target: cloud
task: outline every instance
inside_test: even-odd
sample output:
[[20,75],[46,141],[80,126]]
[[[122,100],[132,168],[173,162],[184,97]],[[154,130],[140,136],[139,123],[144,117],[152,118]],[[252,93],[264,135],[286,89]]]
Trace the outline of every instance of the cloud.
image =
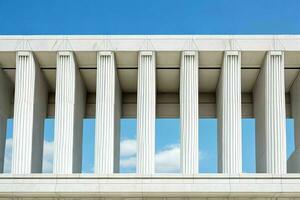
[[[53,160],[53,142],[47,141],[44,142],[43,162],[43,172],[47,173],[51,173],[52,172]],[[8,138],[6,141],[5,153],[4,166],[4,173],[9,173],[11,172],[12,154],[12,138]]]
[[180,146],[177,144],[173,145],[168,146],[157,153],[155,157],[156,171],[157,172],[179,172],[180,168]]
[[[178,144],[172,144],[167,146],[155,154],[155,162],[156,172],[160,173],[161,172],[168,173],[179,172],[180,170],[180,145]],[[122,141],[121,142],[121,156],[120,165],[124,172],[125,171],[131,171],[135,169],[136,165],[136,140],[132,139],[127,139]],[[199,152],[199,159],[203,160],[203,152]]]
[[120,155],[121,157],[125,157],[134,156],[136,153],[136,140],[134,139],[124,139],[126,140],[122,140],[120,144]]
[[12,138],[10,138],[6,140],[5,156],[4,163],[4,173],[9,173],[11,172],[11,168],[12,152]]
[[126,170],[134,169],[136,166],[136,156],[132,156],[134,157],[130,157],[123,159],[121,158],[120,162],[120,166],[123,168],[126,168]]
[[[155,155],[155,158],[156,172],[179,172],[180,166],[180,148],[178,144],[174,144],[176,145],[172,145],[168,146],[160,151]],[[128,156],[121,156],[120,164],[121,168],[125,171],[131,171],[135,169],[136,165],[136,142],[132,140],[129,142],[125,140],[120,143],[122,144],[123,142],[126,143],[126,148],[131,149],[135,149],[135,151],[130,153],[131,154],[125,154]],[[134,145],[135,147],[132,146]]]
[[51,173],[53,170],[53,154],[54,146],[52,141],[44,141],[43,159],[43,172],[47,173]]

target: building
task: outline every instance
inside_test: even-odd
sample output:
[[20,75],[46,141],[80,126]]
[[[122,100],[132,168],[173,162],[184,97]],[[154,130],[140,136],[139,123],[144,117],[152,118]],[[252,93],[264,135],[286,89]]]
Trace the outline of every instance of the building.
[[[300,36],[269,36],[0,36],[0,111],[1,121],[0,166],[3,166],[6,120],[9,116],[14,118],[12,174],[0,174],[0,198],[136,198],[243,198],[300,198],[300,125]],[[156,174],[154,168],[155,134],[155,117],[180,117],[181,129],[181,174]],[[218,174],[198,174],[198,120],[202,117],[218,117]],[[137,174],[118,174],[119,164],[119,121],[121,117],[137,117]],[[251,117],[256,119],[256,174],[242,174],[241,117]],[[95,146],[95,175],[80,174],[81,166],[82,118],[87,117],[96,117]],[[48,116],[55,116],[54,170],[53,174],[41,174],[42,162],[43,137],[42,133],[44,119]],[[295,151],[287,162],[285,117],[293,117],[295,121]]]

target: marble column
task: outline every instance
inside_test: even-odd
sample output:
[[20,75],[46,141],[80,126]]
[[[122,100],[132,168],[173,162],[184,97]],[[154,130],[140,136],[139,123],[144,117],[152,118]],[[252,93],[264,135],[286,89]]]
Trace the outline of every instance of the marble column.
[[97,57],[97,80],[96,103],[96,117],[95,140],[95,173],[101,175],[106,175],[111,174],[119,172],[120,136],[120,130],[121,104],[122,103],[121,99],[122,95],[120,87],[117,73],[115,63],[115,57],[113,52],[98,52]]
[[181,136],[181,157],[180,161],[181,169],[182,174],[197,174],[198,172],[199,159],[198,148],[198,125],[199,121],[198,112],[198,52],[194,51],[184,51],[181,56],[180,79],[180,114]]
[[54,155],[53,174],[64,174],[79,173],[81,172],[82,158],[82,133],[83,121],[85,110],[86,90],[79,71],[76,65],[76,60],[73,52],[58,52],[57,57],[56,82],[55,117]]
[[139,53],[138,68],[138,77],[137,100],[137,174],[147,175],[155,173],[155,129],[156,107],[156,71],[155,52],[144,51]]
[[10,115],[11,115],[12,107],[12,102],[13,88],[12,84],[8,78],[7,78],[2,69],[0,71],[0,93],[2,94],[0,97],[0,173],[2,173],[4,168],[5,145],[6,143],[6,134],[7,120]]
[[271,51],[266,54],[264,63],[260,71],[259,77],[258,77],[254,91],[254,113],[256,120],[256,166],[257,172],[276,174],[282,174],[286,173],[286,119],[284,77],[284,54],[280,51]]
[[292,116],[294,120],[294,141],[295,149],[294,151],[288,160],[287,165],[287,171],[290,173],[300,173],[300,76],[298,73],[298,75],[292,86],[290,90],[291,100]]
[[242,144],[241,121],[241,56],[240,52],[236,51],[226,51],[224,54],[223,64],[218,84],[217,93],[217,107],[218,129],[218,171],[221,173],[233,174],[237,174],[242,172]]
[[26,174],[42,172],[43,142],[43,134],[44,120],[46,116],[47,106],[47,99],[48,95],[47,86],[42,73],[38,64],[35,60],[34,56],[32,52],[18,52],[16,58],[16,69],[15,88],[14,111],[14,115],[12,155],[12,174]]

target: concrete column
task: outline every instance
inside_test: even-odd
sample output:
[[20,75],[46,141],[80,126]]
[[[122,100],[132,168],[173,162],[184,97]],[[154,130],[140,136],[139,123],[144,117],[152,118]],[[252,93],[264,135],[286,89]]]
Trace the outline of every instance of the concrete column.
[[137,101],[137,174],[153,174],[155,171],[155,129],[156,107],[156,73],[155,52],[140,52],[139,56],[138,65],[138,78]]
[[53,170],[54,174],[68,174],[81,172],[82,160],[82,134],[83,120],[85,112],[85,107],[86,93],[84,84],[81,78],[80,73],[76,65],[75,57],[72,52],[58,52],[57,57],[56,86],[55,115],[55,125],[54,148],[54,163]]
[[44,120],[46,116],[47,106],[47,99],[48,95],[47,86],[42,73],[38,65],[35,60],[32,52],[18,52],[16,58],[16,69],[15,88],[14,111],[13,139],[12,154],[12,174],[27,174],[31,173],[42,172],[43,142],[43,132]]
[[221,73],[218,84],[217,93],[217,107],[218,129],[218,171],[221,173],[233,174],[237,174],[242,172],[242,150],[241,119],[241,56],[240,52],[236,51],[227,51],[224,55],[223,67],[222,68]]
[[288,160],[287,165],[287,171],[290,173],[300,173],[300,75],[298,75],[296,79],[291,88],[290,92],[291,96],[292,116],[294,119],[294,139],[295,149],[294,151]]
[[264,64],[261,69],[254,91],[254,113],[256,120],[256,166],[257,172],[276,174],[281,174],[286,173],[286,122],[285,99],[284,76],[284,54],[280,51],[269,51],[266,55]]
[[198,172],[199,159],[198,152],[198,119],[199,121],[198,112],[198,53],[194,51],[186,51],[182,53],[181,59],[180,78],[180,114],[181,136],[181,170],[183,174],[197,174]]
[[4,73],[3,70],[0,70],[0,94],[2,94],[0,97],[0,173],[3,173],[4,163],[5,150],[6,138],[6,133],[7,119],[10,115],[12,110],[12,100],[13,90],[11,82],[9,80]]
[[101,175],[107,174],[111,174],[119,172],[119,165],[120,143],[120,136],[119,132],[120,130],[121,104],[122,103],[121,98],[122,94],[120,89],[118,77],[115,64],[115,58],[113,52],[99,52],[97,56],[97,80],[96,103],[96,117],[95,140],[95,173]]

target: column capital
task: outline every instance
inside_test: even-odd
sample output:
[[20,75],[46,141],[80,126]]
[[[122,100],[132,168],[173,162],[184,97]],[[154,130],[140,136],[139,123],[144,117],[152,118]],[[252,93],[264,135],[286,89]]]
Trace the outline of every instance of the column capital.
[[155,51],[141,50],[143,51],[139,51],[139,55],[142,56],[155,56]]
[[23,51],[17,51],[17,56],[29,56],[33,55],[33,52],[31,51],[27,51],[21,50]]
[[114,54],[114,52],[112,51],[97,51],[98,56],[113,56]]
[[184,50],[186,51],[182,51],[182,55],[185,56],[197,56],[198,55],[198,51],[194,50]]
[[74,55],[73,51],[59,51],[56,53],[60,56],[70,56]]
[[240,51],[234,50],[226,50],[225,53],[226,56],[240,56]]
[[276,50],[272,50],[267,53],[271,56],[283,56],[284,55],[284,51]]

